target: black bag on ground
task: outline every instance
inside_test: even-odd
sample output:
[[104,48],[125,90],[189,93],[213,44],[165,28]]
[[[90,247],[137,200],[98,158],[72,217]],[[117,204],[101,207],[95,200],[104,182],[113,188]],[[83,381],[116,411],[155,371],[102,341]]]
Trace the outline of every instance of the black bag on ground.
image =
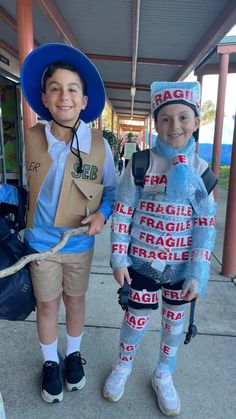
[[[4,278],[0,278],[0,319],[9,320],[23,320],[27,318],[31,312],[35,310],[35,300],[28,266],[26,266],[17,272]],[[5,217],[0,218],[0,270],[4,269],[13,265],[20,259],[27,254],[26,248],[19,238],[16,230],[14,230],[14,223],[5,216]],[[9,212],[12,212],[12,210],[9,205]]]

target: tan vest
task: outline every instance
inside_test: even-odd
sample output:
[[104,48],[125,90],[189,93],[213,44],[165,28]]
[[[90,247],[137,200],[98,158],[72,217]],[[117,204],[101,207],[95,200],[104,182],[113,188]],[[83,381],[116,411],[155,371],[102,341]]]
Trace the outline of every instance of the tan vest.
[[[103,167],[106,153],[102,132],[93,128],[91,131],[91,148],[89,154],[81,152],[81,156],[83,161],[84,169],[83,174],[77,174],[76,169],[78,162],[78,158],[70,152],[68,156],[54,223],[55,227],[70,227],[75,228],[79,226],[82,218],[87,215],[88,211],[92,213],[96,211],[100,203],[103,190],[103,186],[101,182],[103,171]],[[51,157],[48,153],[48,145],[45,133],[45,125],[38,124],[27,131],[25,142],[27,179],[29,186],[29,192],[27,214],[27,227],[33,227],[34,221],[34,213],[36,202],[49,169],[52,163]]]

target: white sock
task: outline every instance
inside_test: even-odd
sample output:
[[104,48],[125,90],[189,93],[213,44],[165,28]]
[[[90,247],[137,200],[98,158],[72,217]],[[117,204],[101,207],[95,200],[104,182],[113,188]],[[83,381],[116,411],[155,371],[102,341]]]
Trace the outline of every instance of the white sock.
[[56,341],[50,344],[42,344],[40,341],[40,346],[43,354],[44,362],[49,361],[53,361],[59,363],[58,350],[57,352],[58,343],[58,339],[57,337]]
[[69,356],[71,353],[79,351],[80,352],[81,341],[82,339],[83,333],[79,336],[73,337],[66,334],[67,339],[67,343],[66,356]]

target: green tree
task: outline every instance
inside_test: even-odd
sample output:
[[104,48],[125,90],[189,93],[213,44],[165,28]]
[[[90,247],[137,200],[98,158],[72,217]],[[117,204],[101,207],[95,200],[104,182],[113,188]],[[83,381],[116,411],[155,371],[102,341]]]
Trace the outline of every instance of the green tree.
[[204,125],[213,122],[215,119],[216,112],[216,108],[214,104],[211,100],[208,100],[204,102],[201,108],[201,125]]
[[120,140],[109,130],[105,128],[103,130],[103,137],[108,140],[110,146],[113,154],[114,160],[115,165],[117,165],[119,159],[120,149]]

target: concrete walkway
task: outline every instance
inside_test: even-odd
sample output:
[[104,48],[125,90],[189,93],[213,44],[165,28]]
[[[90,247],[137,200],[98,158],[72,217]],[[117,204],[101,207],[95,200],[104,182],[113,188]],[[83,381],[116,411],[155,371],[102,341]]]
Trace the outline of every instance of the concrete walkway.
[[[87,299],[87,314],[81,355],[86,358],[87,364],[85,368],[87,384],[81,391],[72,393],[64,392],[64,399],[62,403],[48,405],[41,399],[39,389],[42,358],[37,341],[34,312],[25,322],[14,322],[0,321],[0,388],[4,401],[7,419],[140,419],[164,418],[157,406],[155,395],[150,385],[150,381],[157,357],[160,337],[160,311],[153,313],[150,329],[147,333],[138,351],[132,374],[128,381],[125,394],[119,402],[111,403],[102,398],[102,386],[112,364],[116,360],[120,325],[123,313],[117,302],[117,286],[113,278],[109,264],[109,223],[101,235],[97,237],[91,276],[91,281]],[[226,192],[220,191],[217,216],[217,240],[212,261],[212,274],[204,302],[197,307],[196,318],[199,334],[189,345],[184,345],[179,352],[177,367],[175,375],[175,383],[182,400],[181,419],[236,419],[236,375],[235,370],[236,324],[235,286],[231,280],[220,275],[225,215]],[[65,334],[64,307],[60,312],[59,339],[59,350],[64,356],[65,350]]]

